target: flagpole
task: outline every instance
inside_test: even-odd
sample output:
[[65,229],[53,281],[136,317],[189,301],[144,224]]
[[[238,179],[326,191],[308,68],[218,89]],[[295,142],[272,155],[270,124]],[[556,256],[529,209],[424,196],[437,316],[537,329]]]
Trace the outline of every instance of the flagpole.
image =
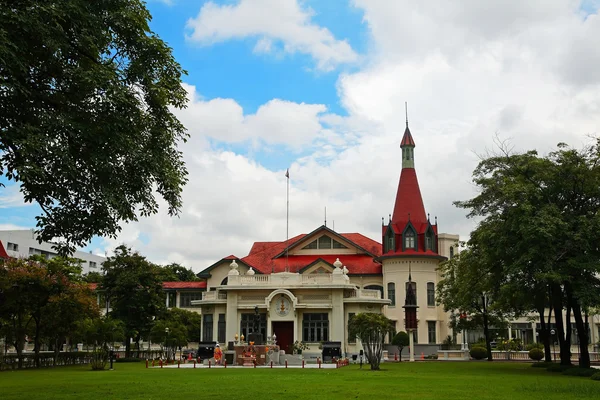
[[286,172],[287,183],[286,200],[286,263],[285,272],[289,272],[288,258],[289,238],[289,167]]

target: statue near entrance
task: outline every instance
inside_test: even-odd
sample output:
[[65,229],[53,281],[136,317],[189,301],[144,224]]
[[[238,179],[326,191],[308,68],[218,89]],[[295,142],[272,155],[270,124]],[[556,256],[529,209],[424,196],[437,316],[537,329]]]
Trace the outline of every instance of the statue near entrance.
[[253,332],[249,334],[248,335],[248,339],[249,343],[251,341],[255,343],[253,344],[259,345],[263,345],[264,343],[264,339],[262,333],[260,332],[260,328],[261,316],[259,313],[258,305],[257,307],[256,305],[254,309],[255,313],[253,323]]

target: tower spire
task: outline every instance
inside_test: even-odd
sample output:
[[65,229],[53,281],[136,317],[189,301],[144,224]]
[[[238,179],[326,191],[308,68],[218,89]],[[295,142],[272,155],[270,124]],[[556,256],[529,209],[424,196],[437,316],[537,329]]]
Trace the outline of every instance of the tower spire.
[[406,123],[406,127],[408,130],[408,119],[407,106],[407,102],[405,102],[405,109]]

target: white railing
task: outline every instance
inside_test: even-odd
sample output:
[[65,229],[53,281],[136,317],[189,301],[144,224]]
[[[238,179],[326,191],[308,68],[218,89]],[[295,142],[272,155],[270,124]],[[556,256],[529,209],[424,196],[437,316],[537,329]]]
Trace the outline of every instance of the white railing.
[[269,283],[270,279],[270,275],[243,275],[239,277],[240,279],[240,283],[243,284],[267,283]]
[[344,293],[344,298],[367,298],[380,299],[380,292],[379,290],[369,289],[355,289]]
[[333,279],[331,274],[308,274],[306,275],[301,275],[302,277],[302,283],[313,284],[322,284],[331,283]]
[[202,300],[226,300],[227,298],[227,294],[226,292],[216,291],[210,291],[208,292],[204,292],[202,295]]

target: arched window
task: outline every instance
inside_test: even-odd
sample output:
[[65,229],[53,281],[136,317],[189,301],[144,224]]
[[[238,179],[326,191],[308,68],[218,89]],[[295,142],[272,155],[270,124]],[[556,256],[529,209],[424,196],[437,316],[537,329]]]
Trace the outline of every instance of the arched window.
[[427,305],[430,306],[435,306],[435,284],[432,282],[428,282],[427,285]]
[[404,237],[405,245],[405,249],[414,249],[415,247],[415,234],[413,230],[409,229],[405,232]]
[[388,299],[392,301],[391,302],[390,306],[395,306],[395,283],[391,282],[387,284]]
[[228,283],[228,277],[226,277],[222,280],[221,285],[227,285]]
[[[417,291],[417,287],[416,282],[411,282],[413,291],[416,299],[418,300]],[[408,292],[409,282],[406,282],[405,287],[406,292]]]

